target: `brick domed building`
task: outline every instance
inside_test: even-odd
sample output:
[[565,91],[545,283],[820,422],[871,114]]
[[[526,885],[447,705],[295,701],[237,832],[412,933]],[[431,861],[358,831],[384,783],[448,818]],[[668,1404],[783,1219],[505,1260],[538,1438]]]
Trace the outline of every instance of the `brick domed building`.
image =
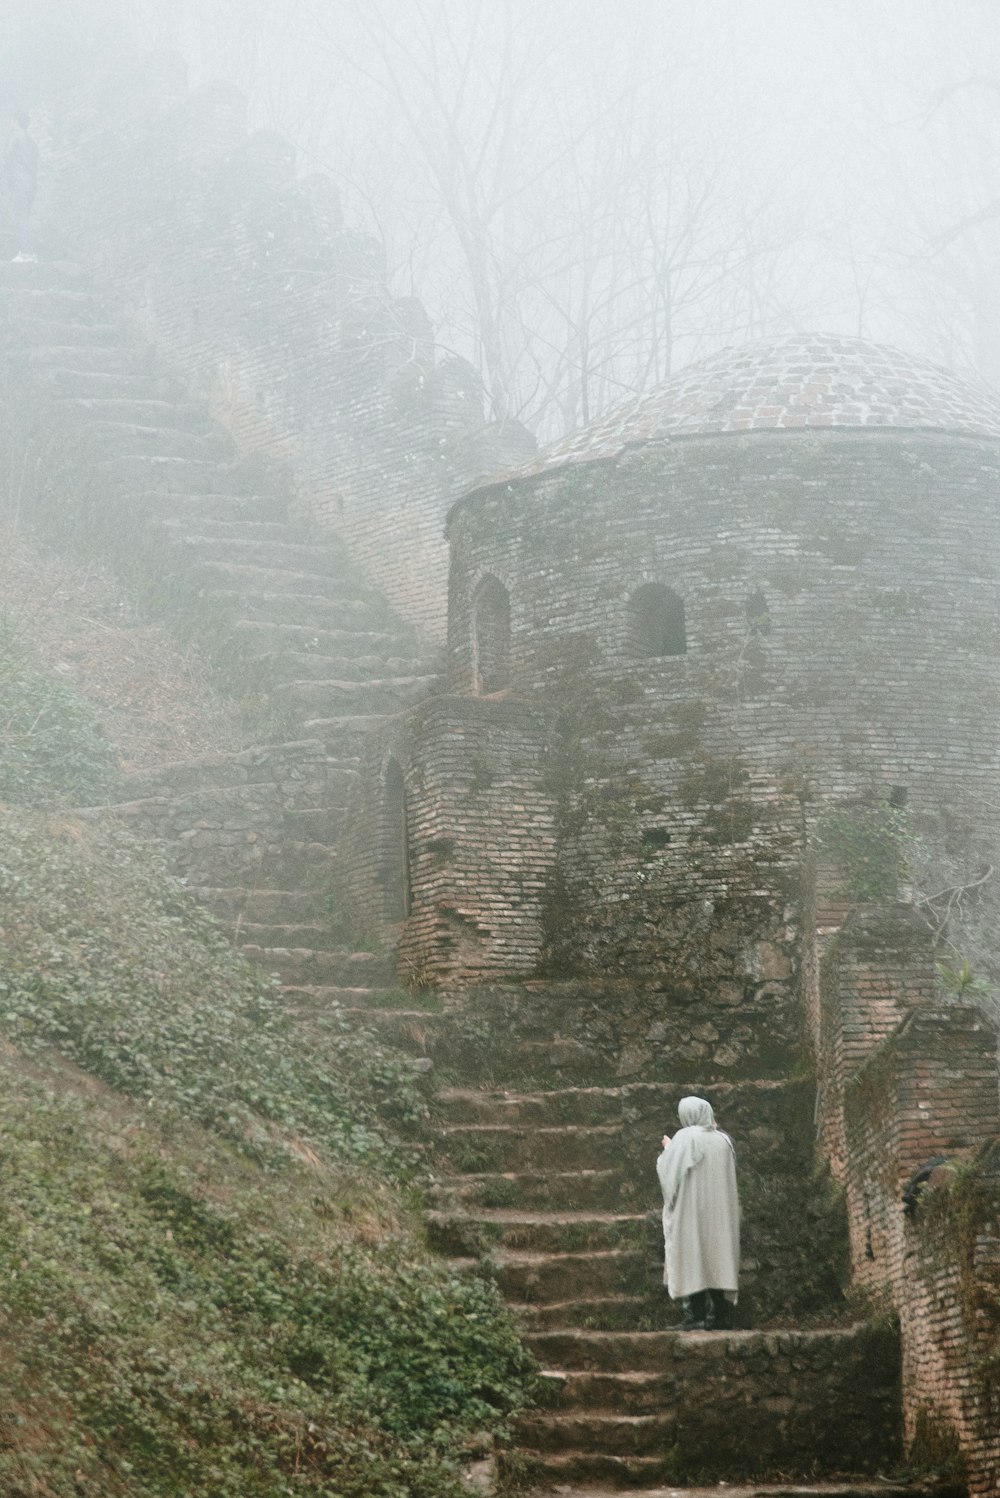
[[[576,970],[672,966],[673,934],[689,929],[691,910],[761,888],[771,871],[801,868],[804,826],[831,805],[889,801],[924,819],[929,836],[968,829],[989,843],[1000,807],[1000,578],[1000,403],[988,392],[907,354],[852,339],[810,335],[725,351],[460,501],[450,513],[449,683],[452,696],[421,710],[400,761],[425,765],[409,788],[410,942],[433,967],[477,930],[475,971],[526,971],[539,961]],[[428,797],[428,774],[447,744],[450,766]],[[463,787],[463,752],[480,791],[470,798]],[[541,819],[527,836],[516,808]],[[460,737],[443,727],[443,718],[466,720]],[[490,805],[497,784],[511,792]]]

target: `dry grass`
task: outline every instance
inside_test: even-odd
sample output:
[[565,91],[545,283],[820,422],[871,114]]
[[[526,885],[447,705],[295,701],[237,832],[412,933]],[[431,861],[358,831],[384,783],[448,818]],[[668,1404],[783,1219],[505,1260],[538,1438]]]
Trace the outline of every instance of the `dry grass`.
[[144,769],[160,763],[237,750],[254,742],[254,732],[236,704],[222,695],[213,682],[210,666],[195,648],[178,643],[164,626],[144,618],[120,581],[101,567],[69,562],[50,549],[9,528],[0,528],[0,617],[25,649],[89,700],[124,770]]

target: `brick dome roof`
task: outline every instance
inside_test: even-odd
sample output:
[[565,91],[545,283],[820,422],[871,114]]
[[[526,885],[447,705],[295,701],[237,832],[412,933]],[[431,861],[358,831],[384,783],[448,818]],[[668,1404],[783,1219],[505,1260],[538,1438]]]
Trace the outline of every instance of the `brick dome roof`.
[[582,431],[545,450],[510,477],[526,477],[568,465],[613,458],[627,446],[657,439],[703,434],[812,428],[922,429],[1000,438],[1000,396],[984,385],[965,382],[950,371],[899,350],[853,338],[828,335],[795,335],[723,351],[680,372],[654,391],[621,406]]

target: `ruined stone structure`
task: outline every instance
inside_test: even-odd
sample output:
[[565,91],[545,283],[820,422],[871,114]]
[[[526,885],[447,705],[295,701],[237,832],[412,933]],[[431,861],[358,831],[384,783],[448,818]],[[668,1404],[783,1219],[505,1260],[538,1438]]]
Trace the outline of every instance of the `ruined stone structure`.
[[[298,180],[284,142],[244,135],[239,98],[219,88],[188,95],[176,60],[159,56],[59,104],[49,121],[48,243],[77,262],[5,267],[0,275],[0,430],[7,517],[120,567],[165,615],[192,627],[238,692],[257,692],[280,717],[256,750],[125,778],[115,812],[165,842],[197,894],[282,982],[290,1007],[339,1005],[408,1049],[433,1081],[438,1178],[429,1228],[441,1250],[496,1275],[547,1371],[552,1403],[523,1422],[517,1441],[542,1476],[568,1484],[812,1479],[822,1495],[941,1492],[930,1479],[881,1483],[908,1451],[932,1463],[960,1452],[974,1498],[1000,1489],[996,1364],[1000,1289],[996,1037],[977,1011],[937,997],[930,937],[879,844],[859,849],[883,874],[860,898],[824,827],[857,830],[861,810],[903,806],[924,838],[995,840],[1000,407],[941,371],[849,339],[797,339],[723,355],[537,459],[519,434],[485,431],[469,371],[437,360],[420,309],[387,297],[375,246],[342,227],[327,186]],[[654,1154],[680,1095],[706,1091],[739,1146],[746,1254],[738,1331],[679,1337],[661,1285]],[[937,1154],[963,1162],[905,1216],[899,1194],[913,1170]],[[844,1294],[849,1279],[899,1313],[902,1336]]]

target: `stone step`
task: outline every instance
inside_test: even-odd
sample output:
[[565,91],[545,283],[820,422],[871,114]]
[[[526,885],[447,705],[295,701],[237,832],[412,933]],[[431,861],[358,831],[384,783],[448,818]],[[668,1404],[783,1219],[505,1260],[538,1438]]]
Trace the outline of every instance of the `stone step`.
[[60,399],[67,415],[82,421],[101,423],[124,424],[163,431],[180,431],[203,434],[213,430],[213,424],[204,404],[190,401],[115,397],[64,395]]
[[310,733],[322,733],[317,724],[325,719],[348,716],[394,715],[423,700],[440,686],[440,677],[419,675],[360,681],[328,680],[283,682],[275,690],[275,699],[291,710],[310,715],[304,722]]
[[521,1305],[544,1305],[563,1304],[569,1288],[577,1299],[597,1299],[609,1296],[649,1296],[662,1281],[662,1272],[658,1263],[650,1254],[630,1248],[616,1248],[596,1251],[556,1254],[534,1253],[499,1249],[489,1256],[491,1273],[506,1298]]
[[579,1087],[575,1088],[557,1088],[550,1092],[524,1094],[508,1091],[467,1088],[447,1088],[436,1092],[434,1100],[435,1116],[451,1124],[501,1124],[531,1128],[560,1123],[567,1125],[589,1125],[621,1123],[624,1088]]
[[426,1216],[428,1240],[436,1251],[453,1256],[475,1255],[497,1248],[557,1254],[577,1249],[602,1250],[624,1247],[645,1251],[652,1247],[658,1254],[661,1238],[660,1214],[589,1213],[585,1212],[541,1213],[499,1209],[481,1209],[475,1212],[431,1210]]
[[511,1310],[529,1332],[553,1329],[590,1329],[604,1331],[662,1330],[675,1325],[678,1318],[664,1295],[656,1298],[648,1294],[626,1295],[622,1294],[575,1298],[562,1301],[511,1303]]
[[254,663],[256,669],[273,682],[302,682],[312,680],[364,681],[374,679],[412,679],[428,674],[428,660],[417,656],[399,656],[370,654],[340,655],[295,651],[257,655]]
[[219,431],[194,432],[187,429],[158,426],[146,426],[122,421],[92,420],[85,428],[88,440],[95,448],[118,457],[144,456],[162,458],[202,459],[213,462],[225,462],[234,452],[232,441]]
[[81,266],[71,261],[47,261],[25,262],[12,260],[0,262],[0,289],[7,291],[41,291],[70,290],[87,293],[91,286],[90,274]]
[[[471,1213],[481,1208],[496,1208],[545,1211],[580,1210],[614,1211],[622,1207],[623,1176],[620,1169],[588,1169],[564,1172],[535,1171],[516,1173],[472,1173],[447,1178],[439,1183],[431,1195],[441,1210],[459,1210],[464,1207]],[[439,1051],[432,1047],[431,1053],[439,1061]]]
[[25,315],[20,307],[0,325],[0,343],[11,349],[25,350],[33,348],[81,348],[116,349],[130,347],[130,340],[126,329],[119,323],[86,319],[67,321]]
[[[700,1079],[660,1083],[630,1083],[604,1086],[554,1087],[550,1092],[465,1088],[446,1089],[435,1097],[435,1114],[444,1123],[532,1129],[549,1126],[619,1124],[623,1130],[623,1148],[629,1157],[647,1161],[651,1151],[657,1151],[662,1134],[676,1128],[676,1105],[682,1096],[705,1089]],[[721,1123],[738,1139],[741,1159],[752,1161],[755,1172],[786,1174],[812,1173],[811,1143],[814,1088],[809,1081],[768,1079],[718,1084],[707,1089]]]
[[303,730],[322,739],[331,754],[362,756],[372,733],[384,726],[387,714],[346,714],[333,718],[306,719],[302,724]]
[[189,458],[148,455],[129,455],[102,459],[94,464],[94,469],[105,477],[109,484],[128,493],[140,491],[174,490],[203,493],[239,494],[245,482],[242,467],[213,459]]
[[355,766],[327,755],[321,741],[309,738],[179,761],[171,761],[143,770],[130,771],[122,777],[122,783],[131,793],[131,799],[153,795],[182,795],[201,796],[224,791],[247,791],[251,787],[282,785],[284,805],[321,811],[332,793],[344,802],[354,791],[359,780]]
[[386,631],[317,628],[304,624],[242,620],[234,628],[233,634],[250,657],[266,661],[270,657],[288,658],[293,654],[300,659],[306,654],[318,658],[334,658],[342,661],[373,658],[383,662],[388,658],[416,658],[415,640],[405,634]]
[[[285,1003],[304,1015],[330,1009],[343,1009],[363,1023],[364,1015],[390,1012],[400,1014],[408,1012],[400,1009],[387,1009],[384,1002],[386,995],[395,994],[398,990],[380,987],[324,985],[287,985],[282,989]],[[411,1011],[411,1017],[424,1017],[423,1011]]]
[[[600,1479],[601,1486],[594,1486],[592,1479],[584,1479],[585,1487],[574,1481],[559,1481],[555,1488],[546,1487],[546,1492],[557,1492],[560,1498],[618,1498],[623,1485],[646,1498],[968,1498],[965,1484],[931,1481],[903,1482],[880,1477],[874,1480],[861,1476],[822,1480],[763,1482],[730,1482],[709,1486],[670,1483],[665,1487],[654,1479],[655,1487],[648,1487],[639,1476],[640,1487],[630,1480],[623,1484],[616,1471]],[[620,1485],[611,1489],[607,1484],[617,1479]]]
[[434,1037],[445,1018],[438,1012],[427,1008],[398,1006],[378,1007],[380,998],[378,990],[372,990],[369,995],[359,995],[353,1004],[344,1004],[343,1013],[355,1023],[376,1032],[383,1043],[433,1062],[435,1054]]
[[[347,592],[358,592],[358,585],[349,563],[333,546],[282,539],[266,533],[254,534],[257,527],[247,522],[228,523],[219,521],[191,530],[162,525],[163,538],[177,557],[200,566],[220,563],[259,568],[271,572],[294,575],[311,587],[318,580],[325,591],[329,579],[343,580],[349,577],[353,584]],[[295,533],[288,527],[289,536]]]
[[196,529],[211,520],[230,523],[262,522],[284,524],[285,503],[279,497],[267,494],[252,494],[230,495],[222,494],[178,493],[167,490],[141,492],[134,495],[135,507],[156,526],[171,523],[177,527]]
[[676,1476],[690,1478],[828,1474],[889,1469],[899,1461],[901,1425],[898,1344],[890,1330],[858,1327],[806,1333],[668,1333],[664,1365],[658,1370],[548,1370],[546,1408],[530,1414],[517,1424],[518,1444],[534,1452],[587,1451],[626,1456],[665,1455],[664,1433]]
[[[256,609],[258,618],[266,607],[264,600],[287,593],[320,601],[325,599],[341,605],[350,598],[363,598],[363,586],[346,574],[338,575],[315,572],[304,574],[300,569],[285,569],[247,562],[206,559],[196,555],[192,557],[188,575],[191,581],[209,595],[238,594],[240,600],[239,607]],[[321,607],[314,608],[315,615],[322,615]],[[342,611],[342,617],[349,617],[346,611]]]
[[[518,1421],[514,1428],[515,1440],[520,1451],[536,1456],[551,1452],[600,1453],[602,1457],[664,1457],[674,1442],[678,1421],[672,1410],[652,1415],[633,1415],[596,1411],[586,1415],[553,1415],[537,1414]],[[572,1474],[578,1477],[586,1474],[577,1471]]]
[[[240,615],[240,623],[255,624],[297,624],[307,628],[356,630],[379,627],[385,617],[385,608],[378,600],[363,594],[353,598],[338,594],[328,596],[303,590],[300,582],[299,591],[270,591],[265,588],[230,588],[217,585],[210,591],[224,605]],[[252,582],[263,583],[260,574],[253,574]]]
[[64,345],[35,345],[18,349],[17,355],[51,377],[55,370],[89,375],[115,376],[118,381],[131,383],[133,378],[147,373],[148,369],[137,352],[125,345],[104,347],[84,343]]
[[233,521],[205,515],[194,525],[181,516],[165,517],[156,527],[166,541],[208,541],[251,542],[261,545],[313,544],[326,550],[332,549],[325,542],[303,527],[294,525],[284,517],[264,520],[240,519]]
[[547,1126],[530,1129],[502,1125],[482,1126],[467,1125],[440,1127],[435,1131],[435,1144],[456,1170],[480,1173],[491,1171],[502,1173],[547,1169],[564,1172],[583,1169],[620,1169],[624,1155],[621,1122],[611,1125],[589,1126]]
[[186,388],[183,380],[175,376],[142,372],[92,369],[75,359],[65,363],[56,363],[45,371],[46,377],[58,396],[89,399],[139,399],[165,401],[182,400]]
[[27,320],[38,319],[63,323],[90,322],[108,322],[107,312],[92,295],[78,286],[52,286],[10,285],[0,282],[0,307],[4,318]]
[[329,907],[329,895],[324,891],[255,888],[251,889],[236,886],[231,888],[199,887],[190,889],[190,893],[219,920],[225,922],[241,921],[276,922],[305,922],[326,914]]
[[343,951],[343,943],[326,923],[309,921],[295,924],[266,923],[255,920],[240,920],[240,946],[250,945],[256,948],[302,949],[307,948],[314,952]]
[[563,1327],[528,1333],[526,1343],[542,1367],[570,1372],[605,1373],[640,1372],[661,1374],[668,1370],[692,1369],[701,1365],[717,1367],[731,1354],[719,1350],[720,1339],[743,1359],[751,1350],[755,1357],[764,1357],[782,1368],[804,1367],[818,1356],[832,1364],[842,1352],[865,1362],[877,1348],[879,1359],[895,1358],[891,1338],[863,1323],[813,1329],[784,1328],[681,1333],[675,1329],[604,1331]]
[[308,948],[287,948],[263,946],[246,943],[240,947],[241,955],[278,976],[282,982],[294,986],[389,987],[394,977],[392,960],[378,953],[353,953],[341,950],[316,950]]

